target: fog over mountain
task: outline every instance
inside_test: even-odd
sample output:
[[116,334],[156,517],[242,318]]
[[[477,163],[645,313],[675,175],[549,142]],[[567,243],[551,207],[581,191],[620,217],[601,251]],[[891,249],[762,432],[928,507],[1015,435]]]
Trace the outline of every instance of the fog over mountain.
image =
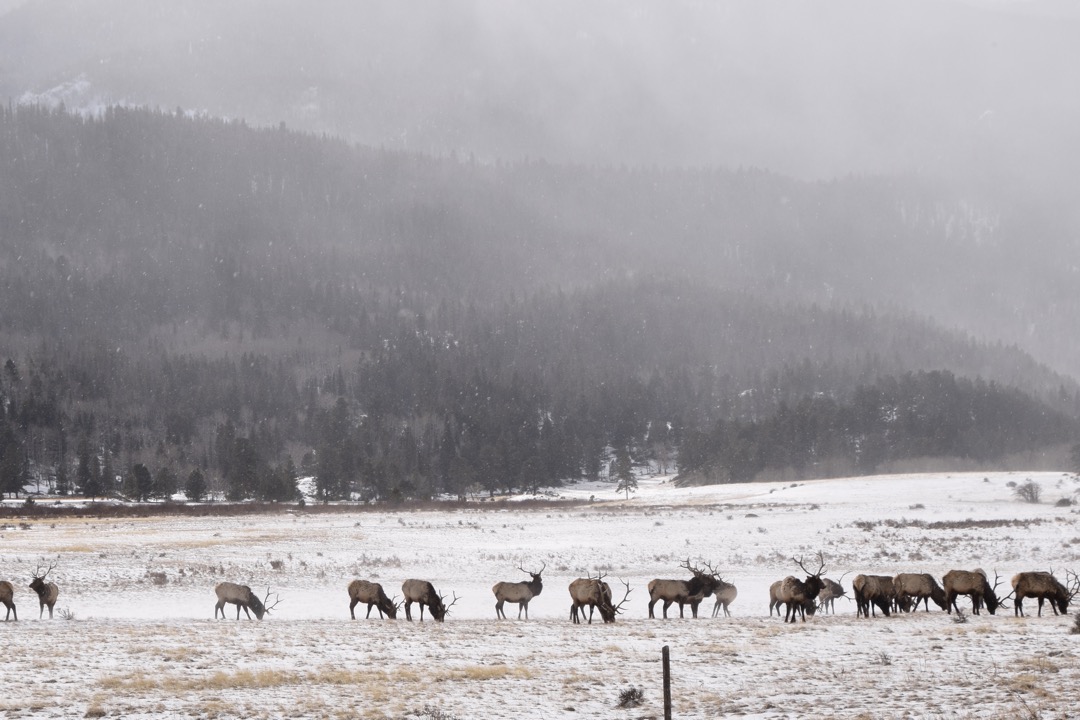
[[[101,402],[87,426],[138,457],[159,441],[163,457],[228,474],[215,449],[250,439],[261,458],[295,457],[355,422],[380,439],[341,453],[340,479],[365,466],[396,493],[424,478],[423,495],[465,480],[498,448],[507,478],[557,479],[597,465],[606,446],[641,453],[667,425],[669,451],[686,437],[729,438],[728,419],[749,424],[734,434],[774,448],[789,406],[834,429],[833,468],[866,468],[925,454],[994,457],[1066,440],[1079,404],[1080,212],[1074,200],[1080,152],[1080,99],[1069,70],[1080,66],[1080,15],[1069,2],[977,0],[650,2],[643,0],[416,0],[412,2],[243,0],[0,0],[0,292],[13,310],[0,319],[0,338],[17,358],[1,388],[57,441],[35,451],[35,463],[63,462],[65,429],[55,419]],[[874,403],[920,405],[929,386],[960,398],[946,409],[911,409],[913,439],[866,456],[867,437],[888,438]],[[587,439],[573,451],[529,433],[503,438],[508,407],[521,419],[540,414],[557,438]],[[177,357],[207,394],[163,425],[173,398]],[[507,407],[463,410],[456,394],[489,385],[513,400]],[[65,388],[51,405],[19,384],[29,374]],[[248,377],[252,367],[290,390],[271,399]],[[786,459],[756,457],[725,477],[749,477]],[[995,409],[969,427],[941,429],[968,416],[980,398]],[[827,445],[800,448],[797,473],[827,472],[806,458]],[[705,477],[726,461],[698,452]],[[406,425],[419,451],[390,439]],[[1043,418],[1029,435],[1017,429],[1018,418]]]

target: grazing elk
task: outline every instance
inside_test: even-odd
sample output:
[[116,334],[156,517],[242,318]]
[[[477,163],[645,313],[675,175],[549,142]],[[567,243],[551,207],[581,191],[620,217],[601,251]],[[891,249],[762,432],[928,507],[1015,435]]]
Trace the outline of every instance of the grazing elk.
[[944,590],[932,575],[925,573],[899,573],[894,578],[894,585],[898,601],[905,612],[910,605],[910,600],[914,599],[914,610],[917,610],[919,603],[923,602],[925,611],[929,612],[929,603],[932,599],[940,609],[947,609],[946,595]]
[[535,573],[520,567],[518,569],[531,576],[532,581],[508,582],[497,582],[492,589],[497,601],[495,607],[498,618],[507,619],[502,606],[507,602],[519,604],[519,613],[518,618],[519,620],[524,609],[526,621],[528,617],[528,604],[532,598],[541,594],[543,588],[541,575],[546,566],[545,562],[541,569]]
[[721,608],[723,609],[725,617],[730,617],[729,605],[737,598],[737,589],[735,585],[719,579],[719,585],[714,591],[716,602],[714,606],[712,616],[716,618]]
[[387,617],[391,619],[396,619],[396,614],[399,604],[392,599],[386,596],[381,584],[357,579],[349,583],[348,590],[350,601],[350,616],[355,619],[354,607],[358,604],[367,603],[367,613],[366,618],[370,618],[370,612],[374,606],[378,611],[380,618]]
[[623,581],[626,591],[622,600],[618,604],[614,604],[612,592],[609,584],[603,581],[603,574],[595,578],[588,577],[575,579],[569,587],[572,603],[570,614],[571,620],[575,623],[580,623],[580,616],[583,616],[583,609],[587,604],[590,608],[589,624],[591,624],[593,615],[593,608],[598,609],[604,623],[613,623],[629,597],[630,591],[629,582]]
[[404,604],[407,620],[411,621],[411,605],[416,602],[419,606],[420,621],[423,621],[424,606],[427,606],[433,619],[442,623],[451,606],[456,603],[459,598],[455,595],[450,605],[445,605],[444,596],[439,595],[432,584],[427,581],[415,579],[407,579],[402,586],[402,590],[404,597]]
[[[779,617],[782,603],[778,596],[784,580],[777,580],[770,587],[770,602],[769,606],[770,612],[770,618],[774,609]],[[801,611],[805,614],[813,617],[817,608],[815,601],[811,600],[805,600]]]
[[597,578],[579,578],[571,582],[569,586],[569,592],[572,599],[570,614],[571,620],[575,623],[581,623],[579,615],[583,615],[583,607],[588,606],[590,610],[588,624],[592,623],[594,609],[598,609],[604,623],[614,622],[616,610],[613,604],[610,585],[602,580],[603,575]]
[[237,608],[237,621],[242,608],[249,621],[251,617],[249,610],[255,613],[256,619],[260,620],[273,608],[280,603],[280,597],[276,596],[274,605],[267,605],[271,591],[268,587],[266,596],[262,599],[253,593],[249,586],[228,582],[221,582],[215,588],[217,602],[215,606],[215,620],[220,610],[221,619],[225,619],[224,605],[233,603]]
[[806,580],[800,580],[793,576],[788,576],[782,580],[776,594],[778,602],[786,605],[785,616],[785,622],[795,623],[796,615],[800,615],[805,623],[807,603],[814,605],[823,585],[821,576],[826,568],[823,554],[818,552],[819,566],[817,572],[810,572],[803,564],[801,560],[792,559],[807,575]]
[[838,582],[829,578],[822,578],[823,587],[817,598],[818,602],[818,607],[824,612],[831,612],[835,614],[834,600],[838,598],[846,597],[846,591],[841,584],[844,576],[848,573],[844,573]]
[[6,623],[13,613],[15,621],[18,619],[15,604],[13,600],[14,588],[10,582],[6,581],[0,581],[0,603],[3,603],[7,609],[7,613],[5,619]]
[[654,606],[657,601],[663,600],[663,617],[667,620],[667,610],[674,603],[678,603],[680,608],[680,618],[684,618],[684,605],[690,604],[693,618],[698,617],[698,607],[703,599],[713,594],[721,581],[711,566],[706,563],[707,572],[699,568],[692,567],[688,559],[680,566],[691,572],[693,576],[690,580],[656,579],[649,582],[648,587],[650,599],[648,606],[649,618],[654,618]]
[[1066,614],[1068,605],[1080,589],[1080,578],[1074,573],[1067,573],[1069,584],[1068,588],[1055,578],[1052,572],[1035,571],[1037,572],[1022,572],[1014,576],[1011,580],[1014,596],[1014,615],[1024,616],[1022,604],[1024,598],[1038,598],[1038,614],[1041,618],[1044,600],[1049,599],[1051,607],[1055,615]]
[[952,609],[959,611],[956,601],[957,595],[967,595],[972,598],[973,614],[978,615],[984,603],[990,614],[994,615],[1001,602],[996,595],[996,588],[998,584],[998,579],[995,575],[995,585],[991,587],[985,572],[979,568],[974,571],[952,570],[946,573],[943,578],[943,583],[946,599],[946,610],[951,614]]
[[58,586],[54,583],[50,582],[46,583],[45,579],[51,571],[55,568],[57,563],[53,561],[43,574],[39,565],[33,574],[33,579],[29,586],[38,596],[40,605],[39,620],[43,615],[44,610],[47,606],[52,620],[53,617],[54,606],[58,597],[59,591]]
[[882,610],[883,614],[888,618],[896,600],[897,595],[894,580],[892,576],[867,575],[859,574],[853,580],[853,590],[857,608],[857,616],[869,617],[876,616],[875,607]]

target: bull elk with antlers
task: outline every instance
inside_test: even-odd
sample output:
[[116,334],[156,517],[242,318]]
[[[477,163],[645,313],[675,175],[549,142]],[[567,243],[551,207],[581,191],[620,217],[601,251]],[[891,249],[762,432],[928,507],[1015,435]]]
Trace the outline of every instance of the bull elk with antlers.
[[979,568],[973,571],[951,570],[943,576],[943,583],[946,599],[946,610],[951,614],[953,608],[960,612],[955,600],[960,595],[968,595],[972,598],[973,614],[979,615],[981,608],[984,604],[991,615],[995,615],[997,608],[1003,603],[997,598],[996,589],[999,584],[999,578],[995,572],[995,584],[991,586],[985,572]]
[[39,565],[33,573],[33,579],[28,587],[38,595],[40,607],[39,620],[43,615],[44,610],[47,606],[50,614],[50,619],[53,619],[54,607],[57,600],[59,592],[58,586],[54,583],[44,581],[50,572],[56,567],[57,562],[52,562],[43,574]]
[[1068,588],[1054,577],[1052,570],[1048,572],[1039,571],[1018,573],[1011,580],[1014,596],[1014,615],[1024,616],[1022,604],[1024,598],[1036,598],[1038,602],[1038,616],[1041,617],[1044,601],[1048,599],[1055,615],[1067,613],[1067,607],[1080,589],[1080,577],[1075,573],[1067,570]]
[[816,572],[809,571],[803,564],[802,560],[791,559],[808,575],[804,581],[792,576],[788,576],[782,580],[776,594],[778,602],[786,605],[785,616],[785,622],[795,623],[796,614],[801,616],[804,623],[806,616],[806,606],[808,602],[813,605],[823,586],[822,575],[825,569],[825,563],[822,552],[818,552],[819,567]]
[[215,606],[215,620],[221,613],[221,618],[225,619],[224,605],[233,603],[237,608],[237,621],[242,608],[249,621],[251,617],[249,610],[255,613],[256,619],[260,620],[275,607],[280,603],[280,597],[276,595],[274,605],[265,604],[269,601],[270,591],[268,587],[266,595],[262,600],[254,594],[249,586],[228,582],[221,582],[215,588],[217,602]]
[[707,571],[691,566],[688,558],[680,567],[690,571],[693,576],[690,580],[656,579],[649,582],[648,587],[650,598],[648,605],[649,618],[654,618],[654,606],[657,601],[663,600],[663,617],[667,620],[667,610],[674,603],[678,603],[680,608],[680,618],[684,618],[684,605],[689,604],[694,618],[698,617],[698,606],[703,599],[711,595],[719,587],[720,579],[710,564],[705,564]]
[[14,587],[9,581],[0,581],[0,603],[3,603],[7,609],[7,613],[5,619],[6,623],[13,613],[15,621],[18,619],[15,604],[13,600],[14,592]]
[[407,620],[411,621],[411,605],[416,602],[419,606],[420,621],[423,621],[424,606],[427,606],[433,619],[438,622],[443,622],[448,611],[459,599],[455,594],[452,602],[447,606],[444,596],[438,594],[433,585],[427,581],[415,579],[408,579],[402,584],[402,589]]
[[391,619],[396,619],[396,614],[399,604],[385,594],[381,584],[357,579],[349,583],[348,588],[350,599],[350,616],[355,619],[354,607],[358,604],[367,603],[367,613],[366,618],[370,618],[370,612],[374,606],[378,611],[380,618],[387,617]]
[[603,580],[603,575],[599,573],[597,578],[579,578],[570,583],[569,590],[572,600],[570,614],[571,620],[575,623],[580,623],[580,616],[583,616],[583,608],[587,605],[590,609],[588,624],[592,624],[593,612],[594,608],[598,610],[604,623],[613,623],[627,601],[631,590],[628,581],[623,581],[626,591],[622,600],[616,605],[613,601],[613,597],[610,585]]
[[497,582],[492,589],[497,601],[495,607],[498,618],[506,619],[502,606],[507,602],[519,605],[519,620],[524,609],[526,621],[528,617],[528,604],[532,598],[541,594],[543,586],[541,575],[546,566],[545,562],[541,569],[534,573],[519,566],[519,570],[531,576],[531,581],[509,582]]

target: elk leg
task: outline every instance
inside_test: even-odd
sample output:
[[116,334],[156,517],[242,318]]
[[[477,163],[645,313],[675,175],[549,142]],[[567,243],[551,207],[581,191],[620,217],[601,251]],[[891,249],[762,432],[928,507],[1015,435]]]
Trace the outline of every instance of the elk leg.
[[[351,619],[355,620],[355,616],[354,609],[357,604],[358,604],[359,600],[355,598],[351,600],[349,608],[350,612]],[[369,613],[370,611],[370,604],[369,606]]]
[[408,621],[412,621],[411,612],[411,608],[412,600],[406,600],[405,605],[406,618]]
[[528,620],[528,602],[524,602],[519,605],[519,614],[518,618],[520,621],[521,617],[522,610],[524,610],[525,615],[525,619]]
[[505,615],[503,611],[503,600],[498,600],[495,606],[497,619],[505,619]]
[[669,608],[673,601],[665,599],[663,606],[663,618],[667,620],[667,612]]

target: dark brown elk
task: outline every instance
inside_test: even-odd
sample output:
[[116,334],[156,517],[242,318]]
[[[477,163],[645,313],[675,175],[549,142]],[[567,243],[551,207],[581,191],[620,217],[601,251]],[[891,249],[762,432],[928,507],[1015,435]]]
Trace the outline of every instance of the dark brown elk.
[[541,575],[546,566],[546,562],[536,574],[519,567],[518,569],[532,577],[531,581],[509,582],[500,582],[495,584],[492,589],[497,601],[495,607],[498,618],[506,619],[503,607],[506,602],[519,605],[519,620],[523,609],[525,613],[525,618],[528,619],[528,604],[532,598],[541,594],[543,585]]
[[407,620],[412,621],[411,605],[416,602],[419,606],[420,621],[423,621],[424,606],[428,608],[433,619],[438,622],[443,622],[450,608],[459,598],[455,595],[450,605],[446,605],[444,596],[439,595],[432,584],[427,581],[415,579],[408,579],[401,585],[404,598],[404,604]]
[[699,568],[692,567],[688,559],[680,566],[691,572],[693,576],[690,580],[656,579],[649,582],[648,587],[650,598],[648,605],[649,618],[654,618],[654,606],[657,601],[663,600],[663,617],[667,619],[667,610],[674,603],[679,603],[680,618],[684,617],[684,605],[689,604],[694,618],[698,617],[698,607],[703,599],[713,594],[720,581],[712,567],[706,564],[707,572]]
[[261,599],[253,593],[249,586],[228,582],[221,582],[215,588],[217,602],[215,606],[215,620],[221,613],[221,618],[225,619],[224,605],[233,603],[237,608],[237,621],[242,608],[249,621],[251,617],[249,610],[255,613],[256,619],[260,620],[273,608],[281,602],[279,596],[273,605],[266,605],[269,599],[270,591],[268,587],[266,597]]
[[1035,571],[1018,573],[1011,580],[1014,596],[1014,615],[1024,616],[1022,603],[1025,598],[1036,598],[1038,602],[1038,614],[1041,618],[1044,600],[1048,600],[1055,615],[1066,614],[1068,605],[1080,589],[1080,577],[1070,571],[1067,575],[1070,584],[1068,588],[1054,577],[1052,572]]
[[569,586],[569,592],[572,599],[570,614],[571,620],[575,623],[580,623],[584,607],[588,606],[590,610],[588,624],[592,623],[594,609],[598,609],[604,623],[610,623],[615,621],[616,610],[613,603],[610,585],[602,580],[602,576],[597,578],[579,578],[571,582]]
[[914,598],[914,609],[917,610],[919,603],[923,602],[925,612],[929,611],[929,603],[932,599],[938,607],[946,610],[948,606],[944,589],[939,585],[934,577],[927,573],[899,573],[894,578],[894,585],[898,600],[903,604],[908,603]]
[[359,579],[349,583],[348,588],[350,599],[350,616],[355,619],[354,607],[361,603],[367,604],[367,613],[366,618],[370,618],[370,613],[373,607],[377,609],[381,618],[386,617],[396,620],[396,613],[399,605],[386,595],[381,584]]
[[996,595],[997,577],[995,577],[995,585],[991,586],[984,571],[978,569],[974,571],[952,570],[945,574],[943,578],[943,584],[946,597],[946,608],[950,615],[953,609],[959,610],[956,601],[957,595],[969,595],[972,600],[972,612],[976,615],[980,614],[980,609],[984,604],[991,615],[994,615],[1001,602]]
[[38,596],[40,605],[39,620],[43,615],[44,610],[47,606],[50,614],[50,619],[53,619],[54,606],[58,597],[59,590],[57,584],[50,582],[46,583],[45,579],[48,575],[56,566],[56,562],[54,562],[42,573],[39,565],[33,574],[33,579],[29,586]]
[[876,616],[875,607],[881,610],[885,616],[889,616],[896,599],[896,592],[893,576],[867,575],[859,574],[853,580],[853,592],[857,607],[857,616],[869,617]]
[[0,603],[3,603],[7,609],[7,613],[5,619],[5,623],[14,614],[15,622],[18,619],[15,604],[13,600],[14,592],[14,587],[9,581],[0,581]]
[[[769,607],[771,616],[774,609],[779,617],[782,604],[778,597],[779,593],[784,581],[779,579],[770,586],[770,602]],[[813,617],[816,611],[817,606],[814,600],[805,600],[801,611],[805,614]]]
[[729,605],[737,598],[737,589],[735,585],[727,582],[720,579],[718,587],[714,591],[716,602],[713,609],[712,617],[717,617],[721,608],[723,609],[725,617],[730,617]]
[[785,622],[795,623],[796,616],[801,616],[804,623],[807,612],[807,604],[814,605],[823,585],[821,576],[826,568],[823,554],[818,552],[819,566],[816,572],[811,572],[803,565],[802,560],[791,559],[808,575],[804,581],[792,576],[788,576],[782,580],[776,594],[777,602],[786,605]]

